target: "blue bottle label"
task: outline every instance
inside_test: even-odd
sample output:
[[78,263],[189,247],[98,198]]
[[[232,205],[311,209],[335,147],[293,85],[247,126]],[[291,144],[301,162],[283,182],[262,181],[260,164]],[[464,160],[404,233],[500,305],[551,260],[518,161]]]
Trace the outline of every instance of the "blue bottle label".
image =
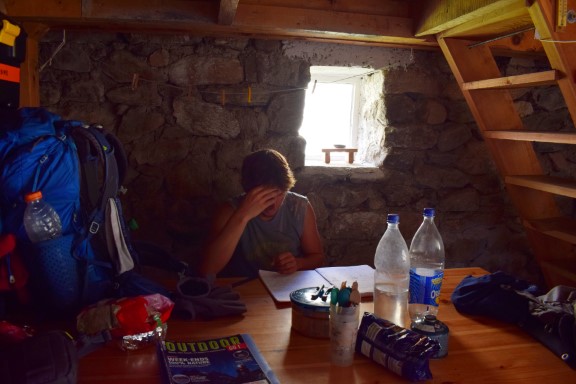
[[410,285],[409,289],[410,293],[409,304],[421,304],[435,306],[439,306],[439,298],[443,275],[443,271],[439,271],[432,276],[424,276],[417,274],[415,269],[410,269]]

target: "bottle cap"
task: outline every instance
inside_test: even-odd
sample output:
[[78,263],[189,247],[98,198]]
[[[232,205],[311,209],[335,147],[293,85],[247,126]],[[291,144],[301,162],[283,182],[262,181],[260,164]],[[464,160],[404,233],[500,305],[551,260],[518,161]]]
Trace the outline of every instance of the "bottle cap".
[[388,214],[387,219],[387,223],[392,224],[398,224],[400,220],[399,218],[399,214]]
[[433,208],[424,208],[423,213],[424,216],[427,217],[434,217],[435,215],[435,209]]
[[42,198],[42,193],[41,191],[38,191],[34,192],[26,194],[24,199],[27,203],[32,201],[37,200]]

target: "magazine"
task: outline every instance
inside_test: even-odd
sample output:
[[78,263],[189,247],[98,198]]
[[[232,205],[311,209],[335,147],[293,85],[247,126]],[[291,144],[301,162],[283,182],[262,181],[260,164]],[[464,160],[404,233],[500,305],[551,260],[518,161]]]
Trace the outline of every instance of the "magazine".
[[277,302],[290,302],[290,293],[300,288],[340,286],[342,282],[347,281],[349,286],[354,281],[358,281],[360,293],[362,297],[372,297],[374,288],[374,268],[368,265],[358,265],[354,266],[324,267],[313,270],[305,270],[299,271],[286,275],[271,271],[259,270],[259,277]]
[[237,334],[231,336],[214,339],[195,341],[163,341],[158,343],[158,352],[160,364],[163,369],[164,383],[175,384],[213,383],[224,384],[241,384],[245,383],[264,384],[274,384],[279,382],[253,341],[249,334]]

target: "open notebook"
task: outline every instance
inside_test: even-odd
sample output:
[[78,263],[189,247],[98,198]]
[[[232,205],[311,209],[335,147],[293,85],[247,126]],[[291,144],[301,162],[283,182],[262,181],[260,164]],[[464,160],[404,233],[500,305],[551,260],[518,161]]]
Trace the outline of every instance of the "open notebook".
[[312,270],[299,271],[289,275],[280,274],[276,272],[264,270],[259,271],[260,278],[274,299],[279,302],[290,302],[290,293],[301,288],[318,287],[324,286],[327,287],[335,286],[339,287],[342,282],[346,281],[349,287],[354,281],[358,282],[360,292],[362,297],[372,296],[374,287],[374,269],[368,265],[359,265],[357,266],[329,267],[319,268]]

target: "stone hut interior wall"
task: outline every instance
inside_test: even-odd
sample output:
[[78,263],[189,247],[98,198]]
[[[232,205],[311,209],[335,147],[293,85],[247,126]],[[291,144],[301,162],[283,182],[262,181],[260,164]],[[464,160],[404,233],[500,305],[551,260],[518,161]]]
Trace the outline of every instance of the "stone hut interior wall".
[[[66,44],[41,73],[41,105],[67,118],[100,123],[120,137],[129,157],[130,172],[125,183],[128,191],[122,198],[127,219],[134,218],[140,226],[131,236],[155,242],[193,265],[198,259],[202,242],[206,236],[211,216],[217,204],[241,191],[238,180],[242,157],[254,150],[271,146],[285,154],[299,179],[294,190],[308,196],[314,207],[330,265],[371,264],[377,243],[385,229],[386,213],[401,213],[401,231],[409,243],[420,222],[422,207],[437,207],[437,223],[445,241],[448,267],[481,266],[491,271],[503,269],[537,281],[540,277],[517,216],[509,201],[461,94],[440,52],[431,52],[245,39],[219,39],[183,36],[162,36],[68,32]],[[305,140],[298,135],[310,65],[359,65],[382,69],[379,89],[371,89],[371,103],[364,109],[363,148],[379,167],[304,167]],[[41,63],[49,58],[61,40],[61,31],[51,31],[41,42]]]

